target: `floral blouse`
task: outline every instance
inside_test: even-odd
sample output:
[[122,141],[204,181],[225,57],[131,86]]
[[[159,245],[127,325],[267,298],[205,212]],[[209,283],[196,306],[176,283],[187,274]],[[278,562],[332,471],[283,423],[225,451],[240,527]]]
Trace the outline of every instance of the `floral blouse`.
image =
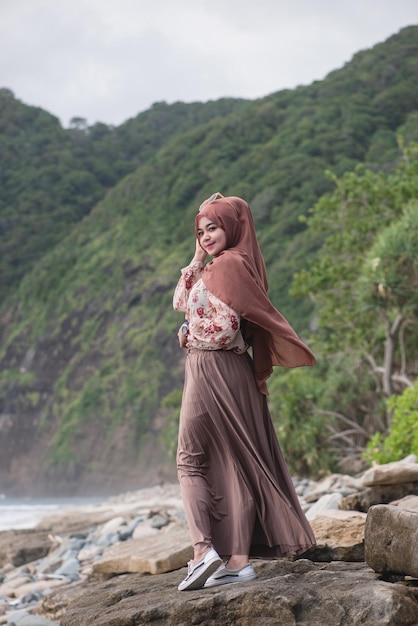
[[175,310],[185,312],[186,318],[189,322],[189,330],[186,346],[204,350],[233,350],[238,353],[245,353],[248,347],[243,339],[240,329],[240,316],[234,310],[210,293],[206,287],[201,277],[203,269],[203,263],[195,263],[181,270],[181,276],[174,293],[173,304]]

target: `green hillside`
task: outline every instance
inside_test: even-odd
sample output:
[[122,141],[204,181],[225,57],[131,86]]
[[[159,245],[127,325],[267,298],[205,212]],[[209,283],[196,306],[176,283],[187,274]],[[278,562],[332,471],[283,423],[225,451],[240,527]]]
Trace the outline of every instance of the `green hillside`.
[[168,105],[162,102],[154,104],[151,109],[115,128],[99,123],[89,127],[82,118],[73,118],[70,129],[63,129],[57,118],[39,108],[27,106],[15,98],[9,89],[0,89],[0,163],[1,167],[0,204],[0,302],[15,287],[23,275],[31,269],[36,261],[65,237],[73,226],[85,217],[106,192],[126,175],[148,160],[174,135],[185,131],[218,116],[225,116],[242,104],[242,100],[222,99],[217,102]]
[[[66,142],[85,141],[79,149],[80,163],[90,162],[89,176],[94,178],[89,204],[73,203],[81,209],[72,221],[61,204],[44,211],[56,224],[55,240],[51,234],[50,249],[15,287],[0,311],[1,362],[0,405],[6,426],[0,432],[0,478],[6,484],[43,489],[79,489],[106,484],[111,489],[148,479],[147,468],[162,463],[158,446],[162,425],[172,415],[182,383],[182,355],[177,346],[176,329],[182,320],[171,308],[172,293],[181,268],[193,256],[193,219],[200,201],[215,191],[242,196],[251,204],[268,267],[271,299],[301,333],[307,333],[316,313],[306,293],[297,298],[289,293],[293,275],[315,257],[326,233],[307,229],[300,219],[334,184],[325,173],[330,168],[338,177],[362,162],[373,171],[392,172],[401,158],[396,136],[401,132],[407,141],[415,138],[418,106],[418,27],[410,27],[369,51],[360,52],[345,67],[330,74],[325,80],[250,102],[230,101],[201,105],[159,105],[123,126],[119,136],[133,139],[113,174],[112,129],[103,129],[102,138],[90,139],[95,131],[77,128],[64,134]],[[20,198],[15,201],[10,187],[7,206],[19,206]],[[92,211],[93,194],[101,195],[109,189]],[[167,132],[155,121],[164,112]],[[33,200],[37,188],[28,184],[28,196]],[[136,146],[144,145],[142,156],[135,155]],[[73,161],[68,160],[68,176],[73,175]],[[21,462],[20,474],[10,471]],[[98,172],[110,171],[101,181]],[[272,392],[271,405],[278,404]],[[56,127],[57,136],[65,132]],[[39,193],[47,194],[47,185]]]

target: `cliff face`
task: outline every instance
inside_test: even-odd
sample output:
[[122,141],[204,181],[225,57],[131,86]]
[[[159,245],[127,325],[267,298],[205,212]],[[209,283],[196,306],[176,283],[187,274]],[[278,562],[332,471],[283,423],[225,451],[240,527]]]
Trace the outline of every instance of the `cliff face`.
[[[38,342],[23,341],[11,343],[2,362],[3,372],[9,375],[2,381],[6,399],[0,422],[0,491],[9,494],[58,496],[62,495],[111,494],[124,490],[157,483],[174,477],[174,467],[160,441],[160,430],[167,412],[162,409],[150,419],[146,434],[141,437],[135,415],[127,412],[124,419],[112,424],[108,416],[101,413],[104,389],[88,397],[90,418],[80,425],[80,414],[86,407],[76,405],[68,424],[61,424],[60,404],[65,406],[66,395],[75,396],[92,374],[109,365],[109,356],[97,348],[81,356],[79,331],[82,325],[102,317],[101,311],[91,307],[81,312],[70,312],[58,330],[52,328]],[[179,355],[174,338],[162,351],[161,355],[171,370],[175,371]],[[104,342],[105,327],[113,323],[110,314],[95,339],[96,346]],[[58,382],[66,377],[65,394],[61,393]],[[134,350],[131,355],[123,354],[123,358],[134,360],[139,356]]]

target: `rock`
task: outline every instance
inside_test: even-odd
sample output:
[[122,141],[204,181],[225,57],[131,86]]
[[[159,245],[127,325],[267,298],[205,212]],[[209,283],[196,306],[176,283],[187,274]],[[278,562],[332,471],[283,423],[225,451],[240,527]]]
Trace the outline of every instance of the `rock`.
[[411,482],[409,483],[381,485],[377,485],[362,490],[357,493],[344,497],[340,503],[339,508],[345,510],[355,510],[365,512],[372,506],[378,504],[388,504],[395,500],[399,500],[408,495],[418,495],[418,482]]
[[64,579],[50,579],[48,580],[44,580],[32,581],[24,584],[16,589],[15,590],[14,594],[17,598],[22,597],[26,594],[33,593],[33,592],[50,590],[54,587],[60,586],[68,582]]
[[111,533],[117,531],[121,526],[125,524],[125,520],[124,517],[119,516],[111,519],[106,522],[100,529],[99,536],[103,536],[109,533]]
[[29,582],[33,579],[29,576],[20,574],[21,575],[16,575],[11,578],[5,580],[0,586],[0,596],[14,595],[14,590],[20,586]]
[[52,621],[41,616],[33,615],[25,615],[9,624],[16,624],[16,626],[60,626],[58,621]]
[[90,545],[92,546],[87,546],[82,549],[78,554],[78,561],[82,562],[95,559],[103,554],[103,548],[99,546]]
[[177,592],[177,585],[186,574],[186,570],[153,576],[152,583],[147,575],[132,574],[116,577],[106,581],[91,581],[79,586],[55,591],[42,601],[42,612],[50,618],[60,620],[61,626],[132,626],[138,624],[158,626],[196,624],[231,626],[264,626],[281,624],[285,626],[329,626],[339,624],[354,626],[410,626],[417,621],[418,605],[413,595],[405,586],[379,581],[375,573],[364,563],[339,563],[315,564],[306,560],[295,561],[285,560],[263,561],[253,561],[258,578],[250,582],[189,592]]
[[337,510],[341,501],[343,497],[341,493],[330,493],[322,496],[310,507],[306,513],[307,520],[312,520],[326,510]]
[[103,524],[117,517],[121,517],[127,520],[142,516],[149,517],[150,511],[160,511],[168,508],[183,509],[179,484],[169,484],[161,486],[157,486],[123,494],[119,496],[98,503],[87,505],[73,509],[67,509],[61,512],[53,512],[41,520],[37,527],[38,530],[43,529],[59,534],[66,534],[85,530],[94,525]]
[[135,528],[132,534],[132,538],[136,540],[137,539],[142,539],[146,537],[157,536],[160,534],[158,529],[152,526],[152,519],[147,519]]
[[366,471],[363,475],[362,482],[364,486],[383,485],[399,484],[418,481],[418,463],[414,462],[400,461],[381,465],[377,465]]
[[25,610],[21,610],[13,613],[6,622],[1,622],[3,623],[7,623],[7,626],[17,626],[18,623],[24,618],[29,616],[29,613]]
[[66,560],[59,568],[55,570],[55,574],[59,576],[63,576],[70,575],[74,574],[78,572],[80,565],[80,561],[76,558],[73,557]]
[[189,532],[185,529],[179,528],[168,533],[160,534],[156,537],[150,537],[145,541],[141,539],[135,539],[115,545],[105,552],[100,560],[93,563],[93,571],[100,574],[112,575],[129,572],[134,572],[158,574],[181,568],[193,557],[193,550],[191,545]]
[[119,540],[119,533],[117,532],[109,532],[111,533],[102,534],[97,540],[97,545],[99,546],[106,547],[110,545],[112,545],[118,542]]
[[402,499],[391,502],[392,505],[398,506],[406,509],[418,511],[418,496],[413,495],[409,495],[402,498]]
[[47,555],[53,543],[46,532],[32,529],[0,531],[0,568],[7,563],[11,563],[16,567],[18,567],[32,561],[42,558]]
[[[50,620],[74,619],[70,625],[117,626],[140,624],[202,624],[212,626],[216,623],[248,625],[278,624],[304,626],[329,625],[328,615],[336,616],[336,623],[377,625],[418,626],[418,614],[410,621],[414,589],[406,589],[408,584],[381,582],[365,563],[354,563],[363,558],[364,513],[331,509],[354,497],[353,490],[361,490],[357,504],[374,498],[389,502],[395,500],[399,511],[407,511],[413,504],[406,489],[408,485],[418,489],[418,482],[399,485],[379,485],[365,488],[357,478],[333,475],[319,482],[298,479],[297,485],[302,506],[310,509],[311,522],[318,541],[317,546],[297,560],[254,561],[259,579],[246,584],[182,594],[177,591],[177,585],[185,575],[185,571],[170,571],[183,567],[192,556],[189,534],[186,527],[178,485],[159,487],[123,495],[96,505],[83,506],[69,514],[68,510],[57,513],[55,519],[47,518],[52,532],[33,530],[0,532],[0,557],[3,561],[0,577],[0,603],[5,609],[0,618],[0,626],[6,626],[9,617],[35,617],[35,611]],[[13,559],[30,556],[24,544],[42,544],[46,537],[48,541],[43,551],[48,553],[17,568],[13,566]],[[78,611],[78,599],[86,609]],[[92,593],[89,606],[85,593]],[[318,563],[306,561],[307,556]],[[350,564],[336,561],[346,559]]]
[[361,480],[347,475],[336,474],[332,474],[325,477],[317,483],[311,483],[304,493],[302,494],[306,502],[310,503],[319,500],[320,497],[329,493],[338,492],[342,494],[342,496],[346,496],[358,490],[361,486]]
[[370,508],[367,515],[365,531],[365,560],[376,572],[384,574],[397,574],[418,577],[418,512],[391,505],[377,505]]
[[310,523],[314,532],[318,544],[303,554],[303,558],[308,558],[315,561],[332,561],[336,560],[347,561],[364,561],[364,532],[366,517],[365,513],[350,511],[331,510],[327,511],[323,511],[321,515],[314,518]]
[[151,518],[151,524],[152,528],[160,529],[169,524],[169,520],[165,517],[159,514],[155,515]]
[[131,538],[135,529],[146,519],[144,515],[138,516],[134,518],[131,522],[121,529],[119,531],[119,537],[121,541],[125,541]]

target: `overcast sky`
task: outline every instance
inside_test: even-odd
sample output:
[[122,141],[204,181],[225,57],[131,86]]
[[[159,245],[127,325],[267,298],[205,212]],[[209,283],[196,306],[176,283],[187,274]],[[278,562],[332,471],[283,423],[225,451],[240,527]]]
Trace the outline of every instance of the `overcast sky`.
[[148,108],[156,101],[205,101],[226,96],[254,99],[285,88],[290,88],[324,78],[331,70],[339,68],[357,52],[382,41],[406,26],[418,23],[418,0],[212,0],[0,0],[0,87],[8,87],[22,102],[42,107],[57,116],[66,127],[74,116],[85,117],[90,125],[98,121],[116,125]]

